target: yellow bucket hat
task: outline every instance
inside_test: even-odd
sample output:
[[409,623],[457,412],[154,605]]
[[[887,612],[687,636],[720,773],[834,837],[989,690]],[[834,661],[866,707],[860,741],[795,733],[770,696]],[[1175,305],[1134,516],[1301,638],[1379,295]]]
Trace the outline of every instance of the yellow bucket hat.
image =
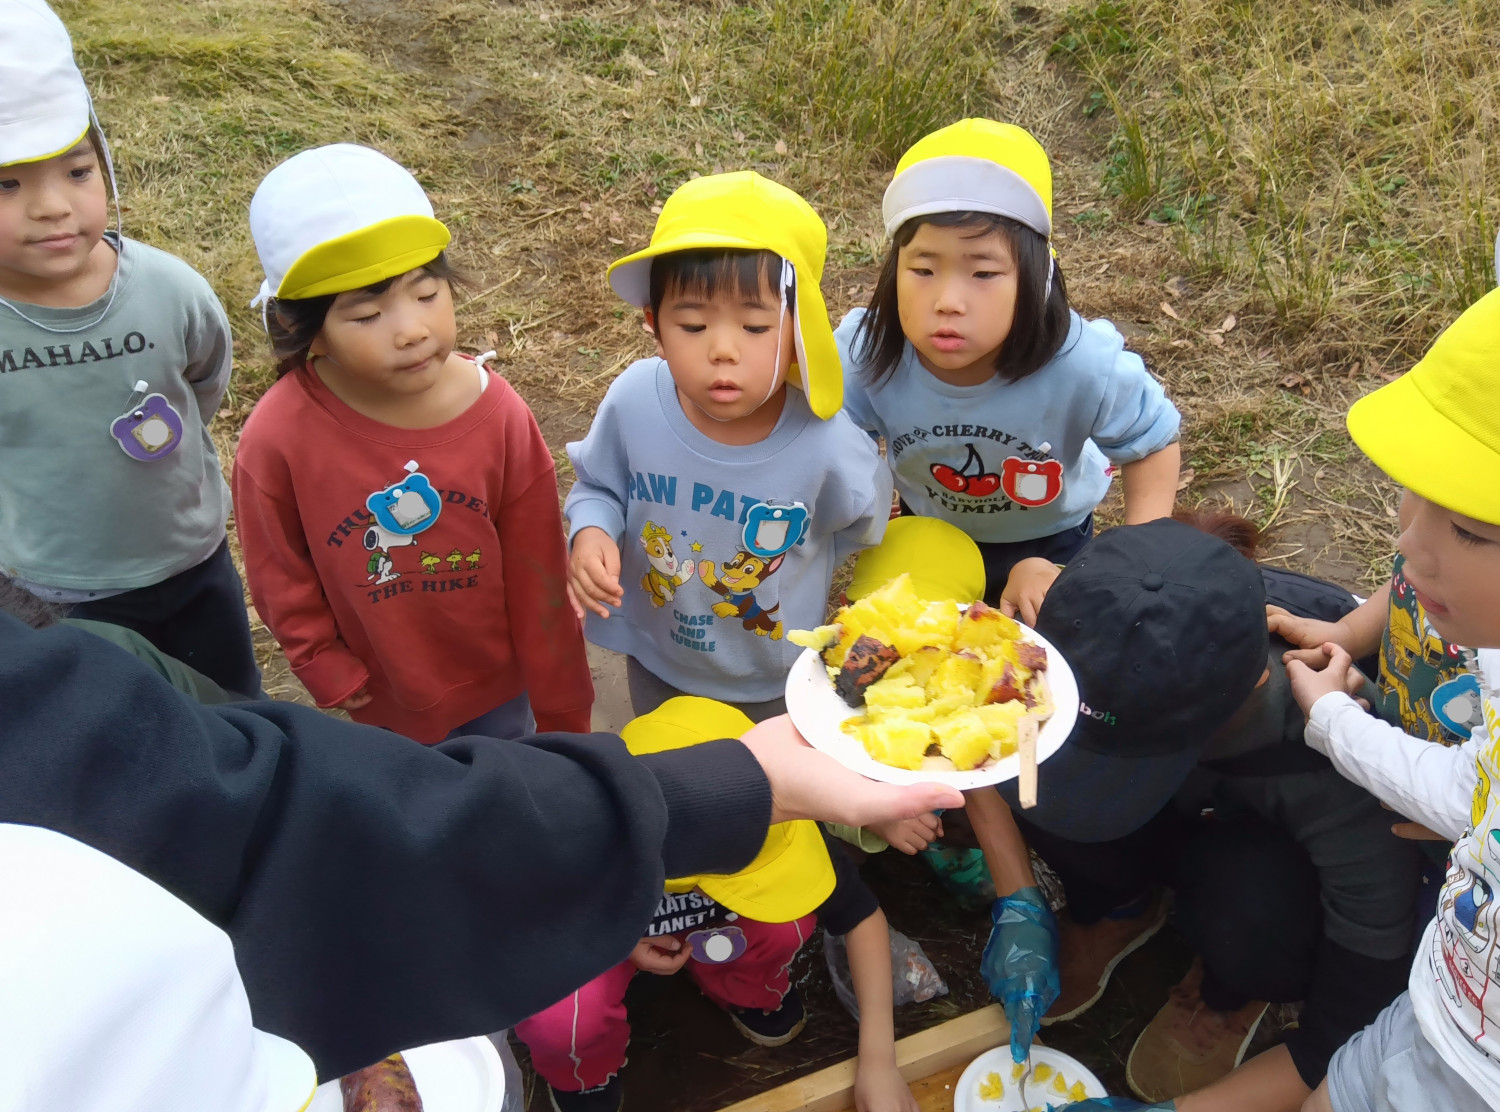
[[1439,336],[1425,356],[1404,376],[1355,402],[1346,419],[1351,436],[1371,460],[1397,482],[1417,494],[1448,509],[1486,523],[1500,525],[1500,289],[1478,300]]
[[[667,879],[666,890],[677,893],[698,889],[733,912],[759,922],[772,923],[792,922],[814,911],[831,895],[836,882],[828,851],[816,823],[805,819],[771,825],[760,853],[747,867],[732,875],[704,875]],[[743,713],[721,702],[684,695],[667,701],[655,710],[630,722],[620,733],[630,752],[636,756],[681,748],[716,739],[739,737],[754,725]]]
[[451,241],[448,228],[435,218],[429,199],[409,171],[376,150],[352,144],[334,144],[300,152],[275,167],[258,186],[250,205],[251,233],[266,276],[255,304],[269,297],[301,299],[351,291],[392,278],[433,261]]
[[648,247],[614,262],[607,271],[611,286],[626,302],[641,308],[649,307],[650,272],[653,259],[672,252],[711,249],[768,250],[786,260],[795,278],[795,346],[803,391],[814,414],[827,420],[842,408],[842,368],[820,284],[826,255],[827,235],[825,224],[809,204],[795,192],[750,170],[696,178],[679,187],[664,203]]
[[924,136],[903,155],[883,199],[882,212],[887,234],[893,236],[903,223],[915,217],[946,212],[972,211],[990,213],[1013,219],[1050,240],[1052,229],[1052,175],[1047,155],[1038,141],[1024,128],[983,118],[968,118]]
[[984,595],[986,576],[981,552],[975,541],[955,525],[937,518],[905,515],[890,522],[881,544],[860,552],[846,596],[852,601],[865,597],[903,573],[909,574],[918,596],[927,601],[952,600],[962,604],[973,603]]

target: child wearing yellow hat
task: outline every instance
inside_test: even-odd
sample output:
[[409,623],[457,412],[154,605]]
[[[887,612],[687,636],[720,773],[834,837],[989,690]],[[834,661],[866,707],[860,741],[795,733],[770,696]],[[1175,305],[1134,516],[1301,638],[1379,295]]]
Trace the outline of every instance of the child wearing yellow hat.
[[782,712],[784,680],[799,650],[785,639],[785,630],[820,624],[834,570],[847,554],[879,541],[889,514],[891,479],[868,437],[839,412],[842,394],[840,360],[819,286],[826,248],[826,227],[799,195],[751,171],[691,179],[665,202],[649,246],[611,265],[608,278],[617,294],[644,311],[658,354],[632,364],[611,386],[585,439],[567,446],[577,479],[564,507],[571,527],[570,584],[590,641],[626,655],[632,705],[641,714],[681,692],[730,702],[758,720]]
[[[858,1112],[917,1112],[918,1107],[895,1064],[890,939],[885,917],[849,859],[826,842],[816,823],[804,820],[773,825],[759,855],[740,873],[667,879],[663,898],[646,933],[625,961],[514,1029],[530,1050],[533,1067],[547,1083],[554,1112],[616,1112],[623,1105],[620,1078],[630,1034],[624,1003],[625,991],[638,970],[668,976],[685,967],[707,997],[728,1012],[736,1028],[753,1043],[774,1048],[795,1038],[807,1023],[805,1009],[789,976],[790,963],[820,922],[832,934],[845,936],[861,1023],[855,1093]],[[743,713],[721,702],[678,696],[627,725],[620,733],[632,755],[662,752],[744,733],[753,725]]]
[[1070,309],[1063,277],[1052,250],[1052,177],[1047,155],[1036,139],[1019,126],[968,118],[924,137],[903,156],[884,197],[883,214],[890,245],[868,308],[850,312],[835,333],[844,363],[846,410],[859,426],[884,438],[905,511],[948,520],[980,542],[986,565],[988,602],[999,600],[1013,565],[1030,557],[1063,564],[1093,536],[1093,511],[1105,494],[1115,467],[1123,470],[1127,524],[1170,515],[1177,485],[1179,415],[1143,364],[1108,321],[1087,321]]
[[208,427],[230,381],[233,354],[228,320],[210,285],[184,261],[108,228],[115,174],[65,27],[43,0],[0,0],[0,474],[0,571],[42,599],[72,607],[73,616],[129,628],[243,699],[259,695],[260,684],[240,582],[224,533],[231,498]]
[[1500,1107],[1500,1006],[1492,990],[1500,971],[1500,904],[1495,898],[1500,829],[1500,574],[1500,291],[1492,292],[1465,312],[1407,375],[1355,403],[1347,419],[1352,437],[1373,461],[1404,487],[1401,540],[1403,577],[1435,631],[1450,643],[1478,648],[1464,655],[1482,700],[1482,721],[1460,747],[1435,746],[1368,715],[1347,693],[1352,667],[1348,651],[1332,642],[1324,646],[1321,670],[1295,660],[1287,666],[1297,700],[1308,715],[1307,739],[1343,772],[1399,813],[1454,841],[1435,918],[1419,943],[1408,991],[1333,1056],[1325,1080],[1304,1108],[1411,1110],[1434,1108],[1473,1110]]
[[429,744],[460,733],[510,738],[532,731],[589,731],[593,689],[579,625],[567,601],[566,558],[552,456],[527,405],[500,376],[457,352],[447,232],[413,175],[374,149],[337,143],[301,152],[270,171],[252,198],[249,223],[266,276],[260,296],[281,373],[244,426],[233,471],[235,514],[251,593],[260,615],[285,650],[293,670],[320,704]]

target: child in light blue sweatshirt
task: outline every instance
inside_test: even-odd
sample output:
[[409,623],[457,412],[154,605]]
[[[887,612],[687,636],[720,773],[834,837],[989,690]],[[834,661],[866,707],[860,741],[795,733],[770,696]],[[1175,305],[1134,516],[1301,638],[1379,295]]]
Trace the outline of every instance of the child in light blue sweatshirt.
[[[1069,308],[1062,276],[1051,253],[1051,170],[1045,151],[1029,133],[1013,125],[970,118],[928,135],[905,154],[885,195],[882,212],[892,242],[868,309],[851,311],[836,333],[844,361],[846,410],[859,426],[884,438],[905,512],[945,519],[979,542],[986,562],[986,599],[1030,622],[1059,564],[1067,561],[1093,537],[1093,509],[1103,499],[1116,466],[1123,470],[1127,524],[1171,515],[1177,485],[1179,414],[1140,360],[1107,321],[1086,321]],[[1004,589],[1014,567],[1016,584]]]
[[[611,286],[627,301],[644,309],[660,355],[634,363],[611,385],[586,438],[567,447],[577,479],[564,506],[570,525],[570,589],[592,642],[627,655],[633,712],[639,715],[684,692],[733,704],[757,721],[784,712],[784,679],[800,650],[785,640],[785,630],[821,624],[834,569],[847,554],[879,541],[890,513],[891,478],[869,438],[839,412],[842,391],[838,355],[819,288],[827,231],[811,207],[798,195],[750,171],[694,179],[665,202],[649,247],[610,267]],[[792,367],[799,368],[800,389],[787,387]]]

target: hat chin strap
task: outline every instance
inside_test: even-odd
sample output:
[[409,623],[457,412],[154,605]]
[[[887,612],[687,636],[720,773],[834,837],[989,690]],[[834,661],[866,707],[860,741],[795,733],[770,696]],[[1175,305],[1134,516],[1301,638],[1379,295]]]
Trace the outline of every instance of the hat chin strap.
[[[778,282],[779,292],[779,305],[777,331],[777,343],[774,368],[767,393],[751,412],[751,414],[766,404],[779,387],[777,382],[784,339],[784,322],[787,306],[787,292],[796,277],[793,265],[783,257],[780,278]],[[719,423],[727,423],[739,418],[719,417],[709,412],[690,398],[689,400],[699,412],[710,419]]]
[[[115,211],[115,231],[120,242],[119,251],[124,252],[123,221],[114,166],[108,144],[94,109],[91,95],[89,101],[89,116],[92,132],[97,135]],[[83,324],[69,328],[61,328],[32,318],[23,312],[12,302],[0,296],[0,303],[24,320],[36,327],[55,334],[75,334],[95,327],[107,316],[113,305],[118,289],[118,265],[111,277],[108,289],[108,300],[98,316]]]

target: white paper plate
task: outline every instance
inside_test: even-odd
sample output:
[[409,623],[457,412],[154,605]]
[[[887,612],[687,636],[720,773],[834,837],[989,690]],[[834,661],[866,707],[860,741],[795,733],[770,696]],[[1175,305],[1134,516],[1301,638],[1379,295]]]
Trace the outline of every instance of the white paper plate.
[[[433,1044],[402,1052],[413,1077],[425,1112],[502,1112],[505,1078],[499,1055],[488,1038],[482,1036]],[[342,1112],[344,1102],[336,1079],[319,1086],[307,1112]]]
[[[838,695],[818,651],[809,648],[794,663],[786,684],[786,707],[794,725],[813,747],[829,754],[845,766],[873,780],[898,784],[938,782],[966,791],[1014,779],[1019,775],[1019,759],[1015,754],[976,770],[961,772],[949,768],[908,770],[886,765],[871,758],[860,742],[841,731],[841,723],[861,713],[862,709],[849,707]],[[1038,731],[1037,758],[1039,764],[1058,750],[1070,734],[1077,719],[1080,702],[1076,679],[1065,659],[1044,637],[1029,628],[1024,631],[1026,639],[1046,649],[1049,664],[1045,674],[1056,710]]]
[[[1029,1108],[1046,1108],[1049,1102],[1055,1105],[1067,1103],[1067,1098],[1055,1091],[1051,1077],[1045,1082],[1028,1082],[1025,1094],[1029,1104],[1022,1105],[1019,1085],[1011,1081],[1013,1063],[1008,1043],[983,1053],[966,1068],[954,1090],[954,1112],[1025,1112]],[[1070,1086],[1076,1081],[1083,1081],[1089,1098],[1107,1097],[1107,1090],[1087,1068],[1070,1056],[1052,1048],[1033,1045],[1031,1057],[1032,1067],[1044,1063],[1061,1072]],[[998,1100],[984,1100],[979,1095],[979,1086],[991,1071],[999,1074],[1005,1086],[1004,1096]]]

